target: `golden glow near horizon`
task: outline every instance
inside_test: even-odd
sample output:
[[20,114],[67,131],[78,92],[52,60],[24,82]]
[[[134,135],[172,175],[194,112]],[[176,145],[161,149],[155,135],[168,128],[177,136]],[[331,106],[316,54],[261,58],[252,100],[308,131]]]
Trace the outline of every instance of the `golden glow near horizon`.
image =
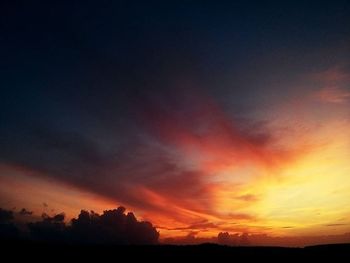
[[[323,146],[316,151],[307,155],[295,163],[286,167],[280,171],[277,179],[264,179],[253,182],[247,189],[254,189],[253,192],[260,193],[261,200],[253,205],[244,209],[243,212],[256,214],[258,218],[262,219],[264,223],[275,229],[272,232],[279,234],[297,233],[306,230],[311,233],[316,234],[324,227],[331,224],[342,224],[349,223],[349,211],[347,207],[348,200],[350,200],[350,184],[348,178],[350,170],[348,164],[349,146],[344,145],[343,136],[337,134],[333,142],[329,145]],[[337,228],[340,233],[349,227],[345,225]]]

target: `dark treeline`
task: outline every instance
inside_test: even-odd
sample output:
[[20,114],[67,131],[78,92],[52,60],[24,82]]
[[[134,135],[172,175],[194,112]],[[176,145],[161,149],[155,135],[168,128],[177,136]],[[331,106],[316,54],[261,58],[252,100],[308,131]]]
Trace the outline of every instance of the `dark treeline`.
[[[20,227],[16,224],[13,211],[0,208],[0,237],[1,241],[21,240],[30,241],[54,243],[83,244],[117,244],[121,245],[134,244],[158,244],[159,234],[156,229],[150,222],[142,221],[138,221],[132,212],[125,213],[125,207],[118,207],[117,209],[104,211],[101,215],[92,211],[89,212],[84,210],[81,211],[77,218],[73,218],[70,225],[65,223],[65,213],[56,214],[53,217],[43,213],[41,221],[31,222],[27,223],[25,227]],[[29,215],[29,211],[22,209],[21,212]]]

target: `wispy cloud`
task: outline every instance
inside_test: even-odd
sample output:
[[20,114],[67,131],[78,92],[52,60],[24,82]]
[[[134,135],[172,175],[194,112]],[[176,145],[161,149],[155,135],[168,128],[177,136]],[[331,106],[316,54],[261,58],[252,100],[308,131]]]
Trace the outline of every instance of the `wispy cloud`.
[[319,90],[314,94],[315,98],[322,102],[331,103],[345,103],[349,101],[350,101],[350,91],[344,89],[336,86],[328,86],[330,87],[325,87]]
[[345,103],[350,101],[350,74],[337,68],[333,68],[328,70],[312,75],[312,79],[316,84],[318,88],[313,94],[313,98],[321,102],[328,103],[333,103],[338,104]]

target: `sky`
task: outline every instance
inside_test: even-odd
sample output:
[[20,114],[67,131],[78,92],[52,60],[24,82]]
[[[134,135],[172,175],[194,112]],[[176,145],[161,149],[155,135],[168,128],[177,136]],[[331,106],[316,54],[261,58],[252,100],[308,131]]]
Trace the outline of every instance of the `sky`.
[[191,237],[210,238],[222,232],[279,237],[297,237],[325,235],[343,235],[350,232],[350,60],[350,1],[260,1],[247,3],[243,1],[97,1],[45,3],[3,1],[0,6],[0,207],[19,210],[24,207],[35,214],[63,212],[73,218],[82,208],[99,212],[122,205],[142,219],[151,221],[160,233],[160,239]]

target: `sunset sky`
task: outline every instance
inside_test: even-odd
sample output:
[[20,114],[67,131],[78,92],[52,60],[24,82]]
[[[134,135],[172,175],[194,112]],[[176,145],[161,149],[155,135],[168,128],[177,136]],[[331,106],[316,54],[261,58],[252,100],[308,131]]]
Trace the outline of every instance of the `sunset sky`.
[[152,222],[160,233],[160,239],[192,236],[209,239],[221,232],[259,234],[277,237],[332,235],[350,233],[350,1],[292,1],[244,3],[220,1],[103,1],[80,4],[68,2],[14,5],[0,3],[0,88],[0,207],[17,210],[25,207],[39,217],[43,212],[53,214],[64,211],[69,219],[84,209],[100,212],[123,205],[142,219]]

